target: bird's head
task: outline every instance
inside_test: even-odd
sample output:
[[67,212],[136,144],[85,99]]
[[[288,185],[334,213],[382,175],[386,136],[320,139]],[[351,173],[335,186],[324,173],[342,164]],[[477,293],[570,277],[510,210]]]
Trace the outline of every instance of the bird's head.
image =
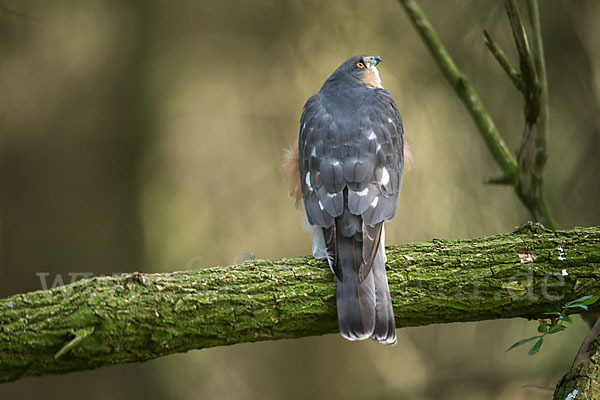
[[361,83],[371,88],[381,88],[381,82],[378,71],[376,67],[382,60],[379,56],[368,56],[358,55],[350,58],[340,65],[329,78],[328,81],[343,81],[357,83]]

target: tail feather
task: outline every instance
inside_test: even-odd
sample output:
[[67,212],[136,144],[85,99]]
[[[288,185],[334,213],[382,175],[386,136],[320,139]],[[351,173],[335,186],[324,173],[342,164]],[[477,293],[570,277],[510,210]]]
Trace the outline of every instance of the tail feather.
[[362,278],[361,264],[364,269],[362,232],[349,237],[338,234],[335,239],[337,244],[338,256],[336,260],[338,264],[337,268],[343,270],[342,279],[337,279],[337,290],[336,294],[339,326],[342,337],[351,340],[361,340],[372,338],[383,344],[396,344],[395,323],[391,297],[386,276],[385,265],[386,260],[384,249],[383,237],[377,243],[378,248],[373,259],[372,266],[366,277]]
[[343,272],[343,280],[338,280],[336,295],[339,325],[342,336],[350,340],[363,340],[371,337],[375,328],[376,310],[376,294],[373,274],[369,274],[362,282],[359,278],[359,272],[362,261],[362,242],[358,240],[359,234],[350,237],[337,234],[338,256],[338,261]]
[[396,344],[395,320],[390,292],[385,269],[385,253],[382,241],[373,264],[372,273],[375,285],[376,299],[376,320],[375,327],[372,338],[380,343],[394,345]]

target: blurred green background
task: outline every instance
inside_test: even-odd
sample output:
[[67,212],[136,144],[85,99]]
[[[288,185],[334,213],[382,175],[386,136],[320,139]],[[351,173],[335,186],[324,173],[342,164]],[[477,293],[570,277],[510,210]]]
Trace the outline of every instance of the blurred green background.
[[[295,210],[279,170],[283,150],[296,140],[302,105],[340,63],[354,54],[380,55],[382,84],[395,96],[415,158],[412,170],[406,174],[396,219],[386,227],[388,243],[480,236],[509,231],[530,218],[510,188],[485,185],[483,180],[499,172],[465,111],[438,70],[396,1],[211,1],[15,0],[0,2],[0,297],[41,288],[40,272],[48,274],[48,286],[59,276],[69,283],[69,273],[85,272],[97,275],[133,271],[171,271],[234,263],[250,252],[263,259],[310,254],[311,240],[300,227],[301,213]],[[579,319],[569,330],[549,340],[540,354],[528,358],[524,349],[503,353],[512,342],[535,333],[536,321],[502,320],[401,329],[396,347],[346,342],[338,335],[216,348],[176,355],[141,364],[131,364],[66,375],[36,378],[0,385],[0,399],[264,399],[269,398],[424,399],[545,399],[571,362],[587,329]],[[549,202],[561,227],[600,225],[599,193],[600,107],[600,3],[596,0],[547,0],[540,3],[550,90],[550,144],[545,186]],[[471,78],[512,150],[519,146],[523,121],[521,99],[483,44],[482,29],[487,29],[515,61],[509,26],[500,0],[422,0],[422,5],[458,64]]]

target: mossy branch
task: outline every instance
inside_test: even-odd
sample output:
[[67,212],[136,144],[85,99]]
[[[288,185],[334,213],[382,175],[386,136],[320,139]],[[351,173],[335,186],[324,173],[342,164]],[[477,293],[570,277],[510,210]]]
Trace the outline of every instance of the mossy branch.
[[[145,361],[178,352],[231,344],[328,334],[338,332],[333,277],[325,262],[308,257],[272,261],[257,260],[227,267],[159,274],[136,273],[87,279],[50,290],[21,294],[0,300],[0,382],[12,381],[27,376],[67,373],[120,363]],[[398,327],[516,317],[538,318],[549,312],[560,310],[562,303],[587,295],[600,293],[600,227],[580,228],[567,231],[549,231],[538,225],[528,225],[511,233],[472,240],[437,240],[387,247],[389,281]]]

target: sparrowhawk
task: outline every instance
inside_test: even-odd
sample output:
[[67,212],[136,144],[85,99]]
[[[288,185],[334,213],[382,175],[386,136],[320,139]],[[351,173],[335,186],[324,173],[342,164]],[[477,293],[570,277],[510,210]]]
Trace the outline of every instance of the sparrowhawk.
[[284,168],[291,182],[290,193],[303,201],[309,226],[313,232],[313,256],[327,259],[337,282],[336,296],[339,326],[342,336],[350,340],[362,340],[370,337],[382,343],[395,344],[396,340],[394,315],[385,269],[386,258],[384,248],[385,234],[383,224],[394,216],[400,191],[404,160],[403,127],[401,117],[392,96],[382,86],[377,68],[380,58],[358,55],[345,61],[329,77],[318,92],[307,100],[301,117],[298,147],[287,155]]

